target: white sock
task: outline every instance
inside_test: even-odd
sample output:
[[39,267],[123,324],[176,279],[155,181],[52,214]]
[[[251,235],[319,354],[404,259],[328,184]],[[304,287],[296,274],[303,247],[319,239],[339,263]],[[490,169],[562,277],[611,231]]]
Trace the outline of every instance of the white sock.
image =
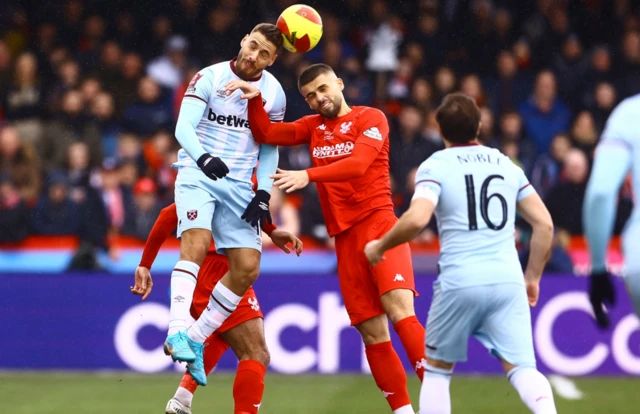
[[512,385],[518,392],[522,400],[533,414],[555,414],[557,413],[554,401],[553,394],[550,384],[546,378],[538,371],[533,367],[522,366],[513,369],[507,373],[507,377]]
[[174,396],[174,399],[178,400],[179,402],[188,407],[191,407],[192,400],[193,398],[193,394],[189,391],[183,387],[179,387],[176,392]]
[[451,409],[450,390],[449,389],[452,371],[439,368],[432,367],[428,365],[425,369],[419,397],[419,414],[451,414]]
[[171,292],[170,319],[168,333],[169,337],[182,330],[186,329],[191,318],[190,313],[190,308],[192,301],[198,274],[200,268],[197,264],[187,261],[178,261],[175,266],[171,276]]
[[242,298],[234,293],[220,282],[216,284],[210,297],[209,304],[200,317],[188,330],[188,334],[191,339],[199,343],[203,343],[215,330],[219,328],[228,317],[236,308]]
[[411,405],[406,405],[404,406],[399,408],[393,411],[393,414],[415,414]]

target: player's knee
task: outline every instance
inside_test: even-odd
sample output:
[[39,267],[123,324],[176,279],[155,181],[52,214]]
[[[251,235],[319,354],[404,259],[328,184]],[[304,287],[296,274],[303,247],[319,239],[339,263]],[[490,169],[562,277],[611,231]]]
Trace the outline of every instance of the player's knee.
[[259,260],[247,259],[249,260],[239,260],[234,262],[232,267],[230,267],[230,271],[235,281],[244,285],[249,286],[253,284],[258,277],[259,271]]
[[386,315],[379,315],[379,316],[369,319],[355,326],[362,338],[364,344],[371,345],[389,341],[390,337]]
[[415,315],[413,299],[414,299],[413,292],[408,289],[396,289],[386,293],[381,297],[381,301],[388,317],[394,325],[398,322],[408,317]]
[[266,367],[270,364],[270,354],[266,345],[267,344],[257,344],[246,350],[246,352],[239,356],[239,361],[247,360],[251,360],[256,361],[260,363]]

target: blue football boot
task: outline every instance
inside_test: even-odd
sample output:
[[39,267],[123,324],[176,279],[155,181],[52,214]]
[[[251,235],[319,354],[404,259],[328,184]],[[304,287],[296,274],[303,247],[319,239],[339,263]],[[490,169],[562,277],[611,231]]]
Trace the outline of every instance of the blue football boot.
[[[188,362],[188,363],[196,361],[196,355],[192,350],[189,343],[190,340],[187,335],[186,331],[180,331],[174,335],[168,336],[164,344],[164,353],[170,356],[175,361]],[[202,359],[202,350],[200,358]]]

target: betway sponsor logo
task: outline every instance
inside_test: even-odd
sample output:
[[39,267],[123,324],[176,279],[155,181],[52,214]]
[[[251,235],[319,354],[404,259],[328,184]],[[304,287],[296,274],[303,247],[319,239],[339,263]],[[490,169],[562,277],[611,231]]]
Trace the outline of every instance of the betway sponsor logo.
[[250,128],[249,121],[245,119],[240,118],[234,115],[219,115],[214,112],[209,108],[208,116],[207,117],[209,121],[216,122],[220,125],[225,125],[229,127],[240,128]]
[[336,157],[351,154],[354,146],[354,142],[347,142],[345,143],[340,143],[332,145],[322,146],[318,147],[314,147],[313,152],[313,158],[325,158]]

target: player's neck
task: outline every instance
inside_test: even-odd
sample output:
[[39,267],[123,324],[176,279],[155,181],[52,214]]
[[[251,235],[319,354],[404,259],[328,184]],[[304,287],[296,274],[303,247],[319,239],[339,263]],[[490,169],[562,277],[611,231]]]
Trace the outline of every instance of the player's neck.
[[352,110],[351,107],[349,107],[346,103],[341,106],[340,110],[337,115],[336,118],[339,118],[349,114]]
[[472,140],[474,141],[470,141],[466,143],[453,143],[446,140],[443,140],[445,145],[445,148],[460,147],[477,146],[481,145],[480,144],[477,139]]

